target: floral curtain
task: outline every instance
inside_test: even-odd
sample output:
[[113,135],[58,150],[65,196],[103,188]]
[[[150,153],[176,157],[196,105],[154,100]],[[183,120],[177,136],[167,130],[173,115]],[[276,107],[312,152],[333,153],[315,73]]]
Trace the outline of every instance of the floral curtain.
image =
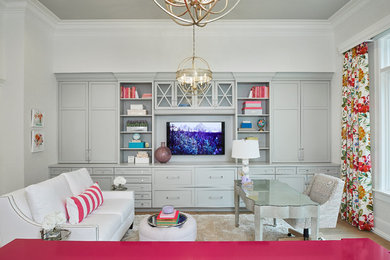
[[369,101],[369,82],[368,59],[368,52],[367,43],[363,43],[344,53],[343,76],[342,99],[342,162],[341,171],[342,177],[345,183],[341,206],[341,218],[362,230],[371,230],[373,226],[373,209],[370,142],[370,124]]

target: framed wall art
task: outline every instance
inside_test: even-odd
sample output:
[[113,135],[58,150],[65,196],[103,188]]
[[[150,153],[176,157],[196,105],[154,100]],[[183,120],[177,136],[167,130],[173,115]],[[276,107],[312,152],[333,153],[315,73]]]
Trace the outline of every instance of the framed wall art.
[[32,127],[43,127],[44,125],[44,115],[40,110],[36,109],[32,109],[31,114]]
[[32,152],[37,152],[44,151],[45,143],[45,139],[44,134],[42,131],[38,130],[32,130]]

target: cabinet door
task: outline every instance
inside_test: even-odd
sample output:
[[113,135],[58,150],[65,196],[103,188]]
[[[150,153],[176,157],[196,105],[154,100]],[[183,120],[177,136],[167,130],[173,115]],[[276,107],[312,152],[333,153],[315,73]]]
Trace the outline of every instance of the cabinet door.
[[88,87],[87,83],[79,82],[61,82],[59,86],[59,163],[83,163],[88,162]]
[[328,106],[329,100],[329,83],[324,81],[308,81],[301,83],[301,92],[302,96],[301,109],[301,143],[303,150],[303,158],[305,162],[326,162],[330,161],[330,151],[329,128],[329,110]]
[[279,181],[287,184],[299,192],[304,192],[305,188],[306,181],[306,177],[302,175],[276,175],[276,179],[279,180]]
[[89,159],[90,163],[116,163],[118,159],[117,152],[118,154],[118,142],[117,117],[118,119],[117,110],[117,99],[118,101],[117,92],[117,83],[102,83],[89,83],[89,98],[90,102],[89,113],[89,149],[90,147]]
[[299,93],[299,82],[280,82],[276,83],[272,83],[271,87],[273,100],[272,104],[273,110],[273,122],[272,129],[273,127],[272,141],[273,139],[272,160],[275,162],[294,162],[298,161],[298,153],[300,142],[300,113],[299,104],[300,100]]
[[175,82],[171,81],[162,81],[160,82],[155,82],[155,88],[156,86],[155,93],[156,93],[155,98],[155,109],[161,109],[166,108],[164,109],[172,108],[174,105],[174,101],[176,104],[176,100],[172,97],[174,97],[174,94]]

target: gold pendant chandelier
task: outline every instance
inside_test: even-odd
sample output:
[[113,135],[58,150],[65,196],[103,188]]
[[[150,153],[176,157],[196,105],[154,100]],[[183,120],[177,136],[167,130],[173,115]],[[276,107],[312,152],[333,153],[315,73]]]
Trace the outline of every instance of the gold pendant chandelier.
[[[204,27],[207,23],[215,21],[222,18],[232,11],[236,7],[240,0],[234,0],[233,4],[229,5],[229,0],[154,0],[155,3],[174,20],[177,24],[187,26],[196,25],[200,27]],[[165,9],[163,6],[165,3]]]
[[179,64],[176,74],[176,78],[179,83],[187,92],[191,91],[193,93],[197,93],[198,90],[202,92],[205,90],[212,79],[212,73],[209,65],[206,60],[202,58],[195,55],[195,26],[193,26],[193,56],[185,59]]

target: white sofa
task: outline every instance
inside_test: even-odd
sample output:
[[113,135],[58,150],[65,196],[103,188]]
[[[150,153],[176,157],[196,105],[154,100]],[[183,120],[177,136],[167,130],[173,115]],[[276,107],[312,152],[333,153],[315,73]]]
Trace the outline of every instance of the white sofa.
[[[86,169],[81,169],[74,172],[64,173],[56,177],[40,183],[0,196],[0,247],[17,238],[40,238],[41,224],[44,216],[55,211],[65,212],[65,201],[67,197],[78,195],[87,188],[89,187],[92,181]],[[119,241],[123,236],[132,224],[134,219],[134,196],[133,191],[103,191],[103,196],[104,200],[103,204],[90,214],[80,223],[72,225],[68,223],[61,226],[71,231],[69,240],[100,241]]]

